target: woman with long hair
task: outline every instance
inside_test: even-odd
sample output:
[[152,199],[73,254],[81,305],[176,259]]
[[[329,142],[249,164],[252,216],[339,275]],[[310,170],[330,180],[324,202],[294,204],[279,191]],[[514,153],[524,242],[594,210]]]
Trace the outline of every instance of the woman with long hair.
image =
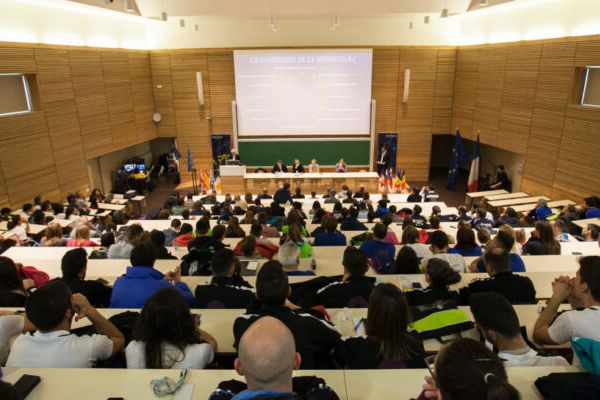
[[469,227],[462,227],[457,230],[456,239],[456,245],[451,249],[450,249],[449,253],[454,254],[459,254],[465,257],[480,257],[483,253],[481,247],[477,243],[475,239],[475,234],[474,230]]
[[458,400],[520,400],[520,395],[516,388],[509,383],[506,370],[501,359],[482,343],[471,339],[459,339],[449,343],[442,348],[436,357],[435,368],[435,384],[432,377],[426,377],[426,385],[423,385],[425,398],[430,399]]
[[34,282],[30,279],[22,280],[19,276],[16,264],[9,257],[0,257],[0,307],[24,307],[29,293],[26,290],[34,286]]
[[211,335],[199,328],[196,316],[192,315],[184,298],[175,288],[162,288],[153,294],[146,302],[137,321],[133,331],[133,339],[126,349],[127,368],[167,369],[182,369],[186,368],[201,369],[211,363],[217,350],[217,342]]
[[561,248],[560,243],[556,240],[552,226],[548,222],[542,221],[537,221],[534,230],[531,234],[531,238],[527,241],[523,247],[522,252],[523,255],[561,255]]
[[225,237],[228,238],[242,238],[246,236],[245,232],[241,227],[239,223],[239,219],[237,217],[231,216],[228,221],[228,223],[227,227],[225,231]]
[[396,274],[420,274],[420,262],[418,257],[415,251],[411,247],[407,246],[402,246],[398,252],[396,259]]
[[408,302],[410,306],[415,306],[432,304],[438,301],[458,300],[458,293],[449,289],[449,286],[460,282],[461,278],[460,274],[450,267],[449,263],[442,259],[430,258],[425,267],[425,280],[429,286],[423,289],[415,289],[405,293]]
[[41,245],[45,247],[66,246],[67,240],[63,237],[63,233],[62,228],[60,224],[55,222],[50,222],[47,227],[44,236],[41,240]]
[[384,283],[375,286],[369,298],[367,318],[365,322],[365,335],[344,340],[344,356],[347,367],[355,369],[403,368],[425,368],[424,359],[425,352],[422,341],[415,331],[407,331],[411,316],[405,296],[398,287],[390,283]]

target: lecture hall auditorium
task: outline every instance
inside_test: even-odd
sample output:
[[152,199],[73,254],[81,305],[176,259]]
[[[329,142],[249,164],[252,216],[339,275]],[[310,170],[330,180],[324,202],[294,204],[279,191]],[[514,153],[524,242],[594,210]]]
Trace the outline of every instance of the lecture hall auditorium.
[[105,399],[443,399],[448,400],[597,399],[600,388],[600,77],[600,0],[0,0],[0,399],[56,400]]

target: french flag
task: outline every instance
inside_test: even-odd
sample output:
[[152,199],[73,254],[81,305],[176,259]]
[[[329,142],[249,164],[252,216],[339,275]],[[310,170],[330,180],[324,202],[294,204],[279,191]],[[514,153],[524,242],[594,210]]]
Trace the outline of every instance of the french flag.
[[471,164],[469,176],[468,181],[468,192],[477,192],[478,188],[480,156],[480,145],[479,134],[478,134],[476,143],[475,145],[473,158]]

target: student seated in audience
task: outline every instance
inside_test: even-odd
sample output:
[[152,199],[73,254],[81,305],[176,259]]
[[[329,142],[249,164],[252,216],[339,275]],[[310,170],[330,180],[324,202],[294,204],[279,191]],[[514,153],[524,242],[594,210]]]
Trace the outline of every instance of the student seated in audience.
[[397,245],[401,243],[399,241],[395,232],[389,228],[393,221],[393,214],[389,213],[385,214],[381,217],[381,222],[388,228],[387,233],[384,239],[385,242],[393,245]]
[[304,360],[299,352],[301,345],[287,326],[276,318],[266,316],[253,323],[244,333],[239,342],[238,358],[234,361],[234,368],[240,376],[244,376],[247,386],[240,382],[232,381],[221,382],[218,389],[210,395],[209,400],[254,399],[297,399],[312,398],[324,400],[339,400],[338,396],[322,379],[315,377],[300,377],[292,378],[293,369],[299,369]]
[[263,212],[257,215],[257,222],[262,226],[261,237],[270,238],[278,238],[279,236],[279,232],[277,228],[272,226],[268,226],[268,217],[267,213]]
[[477,327],[486,340],[488,342],[497,348],[499,357],[503,360],[506,367],[547,366],[557,365],[562,366],[568,365],[567,360],[562,357],[548,357],[540,356],[537,351],[530,347],[523,337],[517,313],[509,301],[503,296],[497,293],[488,292],[473,294],[470,298],[470,309]]
[[155,249],[153,243],[144,243],[136,246],[132,251],[130,260],[131,266],[126,268],[126,273],[115,281],[113,288],[110,304],[110,308],[141,308],[146,300],[150,296],[159,289],[165,287],[174,287],[181,292],[189,305],[193,305],[194,301],[194,297],[187,285],[181,281],[181,270],[179,266],[174,271],[164,274],[153,268],[156,260]]
[[[552,297],[547,301],[546,306],[539,316],[535,324],[533,337],[536,342],[545,345],[556,345],[566,343],[573,337],[580,337],[600,341],[600,256],[588,256],[579,258],[579,268],[575,278],[561,276],[555,279],[552,285]],[[558,314],[559,308],[564,301],[570,302],[572,310]],[[574,364],[579,363],[576,357]]]
[[99,244],[91,240],[90,239],[90,230],[88,226],[84,225],[81,225],[76,228],[75,233],[75,239],[70,239],[66,242],[68,247],[86,247],[99,246]]
[[7,224],[8,231],[2,234],[5,239],[10,239],[15,240],[17,246],[24,246],[28,244],[30,240],[27,234],[29,227],[26,221],[25,217],[18,215],[13,215]]
[[189,307],[182,295],[176,290],[172,288],[162,288],[147,299],[133,330],[133,339],[125,349],[127,368],[170,369],[202,369],[212,362],[217,348],[217,341],[208,333],[200,329],[195,315],[191,315]]
[[207,249],[213,253],[225,247],[225,246],[220,239],[220,235],[215,236],[214,230],[218,227],[224,234],[224,227],[219,225],[214,228],[212,235],[209,235],[210,231],[210,223],[208,219],[202,218],[196,224],[196,236],[193,241],[190,242],[187,247],[190,252],[194,250],[203,250]]
[[502,360],[482,343],[471,339],[459,339],[444,345],[436,357],[435,366],[435,380],[430,376],[425,377],[426,382],[423,386],[423,395],[425,399],[448,400],[517,400],[521,398],[519,392],[508,381],[507,373]]
[[325,204],[334,204],[338,202],[335,189],[330,189],[328,192],[328,196],[326,198],[325,196],[322,198],[326,199],[322,202]]
[[302,190],[300,186],[297,186],[295,190],[295,194],[293,195],[292,196],[293,199],[303,199],[306,197],[303,193],[302,195]]
[[302,359],[301,368],[308,369],[331,368],[332,364],[329,355],[340,343],[340,335],[332,325],[309,314],[296,312],[292,310],[295,306],[287,301],[290,291],[287,276],[278,262],[271,261],[264,264],[257,274],[256,285],[256,296],[260,304],[257,310],[250,310],[235,320],[233,328],[235,340],[235,347],[241,350],[239,345],[243,334],[255,321],[262,317],[270,316],[278,319],[288,327],[293,335]]
[[384,241],[388,231],[387,227],[381,223],[376,223],[372,231],[372,239],[368,239],[360,246],[360,250],[364,252],[369,259],[372,266],[374,265],[375,259],[380,259],[381,257],[380,253],[386,253],[390,261],[395,259],[395,246]]
[[[34,292],[28,300],[25,309],[27,318],[37,329],[36,333],[20,335],[14,343],[7,361],[7,367],[52,368],[82,368],[93,367],[97,361],[105,360],[121,352],[124,346],[124,336],[116,327],[96,310],[82,294],[72,294],[66,284],[60,280],[52,280]],[[74,316],[76,320],[88,317],[98,334],[79,336],[69,333]]]
[[427,223],[427,219],[422,214],[421,216],[422,210],[422,208],[418,204],[413,207],[412,214],[410,215],[410,219],[411,219],[414,226],[418,228],[426,228],[428,224]]
[[[502,249],[509,254],[510,266],[510,272],[524,272],[526,271],[524,262],[520,255],[512,251],[514,250],[516,240],[513,234],[501,226],[495,238],[489,241],[485,250],[490,250],[496,248]],[[469,268],[470,272],[476,273],[481,272],[481,273],[486,272],[485,262],[483,256],[481,256],[470,264]]]
[[429,257],[433,255],[430,247],[425,244],[420,242],[420,233],[411,223],[402,229],[402,245],[409,247],[414,250],[418,258]]
[[273,197],[273,201],[279,204],[283,204],[287,203],[292,204],[293,200],[292,196],[290,192],[290,184],[289,182],[285,182],[282,187],[279,188],[275,193]]
[[306,240],[300,232],[300,224],[294,224],[289,227],[288,232],[281,238],[284,239],[283,244],[287,242],[291,242],[295,244],[299,248],[300,254],[300,258],[312,258],[314,255],[313,249],[309,242]]
[[395,274],[420,274],[420,263],[419,258],[413,248],[409,246],[402,246],[398,252],[396,259],[396,269]]
[[420,195],[419,194],[420,191],[418,187],[414,186],[416,187],[413,187],[411,193],[408,197],[407,200],[407,202],[412,203],[410,202],[415,202],[417,203],[422,201],[422,199]]
[[161,231],[155,229],[150,232],[150,241],[154,244],[156,252],[156,259],[177,259],[177,257],[173,255],[169,252],[165,246],[165,234]]
[[315,235],[314,246],[346,246],[346,237],[336,229],[337,227],[337,221],[335,217],[331,216],[327,216],[323,218],[323,222],[322,224],[326,232],[318,233]]
[[561,248],[560,244],[555,238],[552,226],[547,222],[538,221],[535,225],[535,229],[531,233],[531,237],[525,244],[522,249],[522,255],[561,255]]
[[591,218],[600,218],[600,199],[596,196],[590,196],[592,197],[585,198],[583,203],[581,207],[582,218],[590,219]]
[[284,240],[284,238],[289,232],[290,226],[294,225],[299,228],[300,231],[303,236],[308,237],[309,234],[305,227],[304,222],[300,214],[296,209],[289,210],[289,212],[285,222],[281,227],[281,232],[283,233],[282,240]]
[[469,304],[469,298],[472,294],[482,292],[494,292],[499,293],[506,297],[513,304],[536,304],[536,292],[533,284],[530,278],[514,274],[510,271],[510,262],[509,253],[505,250],[499,247],[486,250],[483,256],[487,272],[491,278],[476,280],[460,290],[461,299],[463,304]]
[[315,276],[315,272],[311,270],[299,270],[300,260],[300,249],[293,241],[288,241],[279,247],[278,254],[278,259],[282,266],[285,272],[288,276],[309,275]]
[[111,287],[104,284],[98,280],[85,280],[87,269],[87,254],[85,249],[81,248],[78,248],[67,251],[63,256],[61,262],[62,279],[69,287],[72,293],[82,293],[94,307],[101,308],[105,308],[109,306],[112,291]]
[[557,219],[551,222],[555,239],[559,242],[565,242],[570,241],[568,229],[564,220],[558,219]]
[[137,245],[141,243],[146,240],[146,236],[144,230],[141,225],[137,224],[133,224],[126,227],[125,237],[118,242],[114,244],[109,247],[107,256],[111,259],[126,259],[130,257],[132,249]]
[[458,272],[464,272],[467,268],[463,257],[459,254],[448,254],[448,237],[446,233],[442,231],[435,231],[429,234],[430,248],[433,256],[425,256],[422,260],[422,265],[427,265],[428,260],[431,258],[438,258],[447,261],[454,270]]
[[348,215],[344,218],[342,220],[340,224],[340,229],[344,231],[366,231],[369,229],[365,225],[358,220],[359,212],[357,208],[352,206],[348,211]]
[[500,218],[498,222],[496,224],[497,226],[505,224],[510,226],[513,227],[517,227],[521,226],[520,221],[518,217],[518,215],[514,208],[510,207],[508,207],[505,212]]
[[483,208],[479,208],[477,211],[476,216],[473,220],[472,225],[474,229],[479,230],[483,229],[491,231],[494,225],[493,218],[491,219],[487,217],[488,212]]
[[[250,231],[250,235],[255,239],[255,249],[260,255],[263,258],[271,259],[277,252],[280,247],[266,239],[261,238],[260,233],[261,235],[262,228],[257,222],[251,225]],[[246,253],[248,253],[248,247],[251,244],[244,238],[237,243],[234,249],[234,253],[238,256],[242,256],[244,252],[242,248],[244,246],[246,249]]]
[[428,285],[425,289],[415,289],[405,293],[408,301],[409,305],[413,306],[428,305],[440,301],[454,300],[458,302],[458,293],[448,288],[451,285],[458,283],[461,279],[461,275],[450,267],[447,261],[435,258],[431,258],[425,266],[425,280]]
[[388,203],[386,200],[382,199],[378,201],[378,204],[377,208],[374,213],[374,217],[377,218],[382,218],[385,214],[389,213]]
[[18,266],[9,257],[0,257],[0,307],[22,307],[24,306],[29,295],[29,290],[34,288],[35,284],[32,279],[21,279],[19,275]]
[[225,237],[228,238],[242,238],[247,235],[241,227],[239,223],[239,219],[233,216],[229,218],[229,222],[226,228],[225,233]]
[[547,203],[548,202],[544,199],[539,198],[537,202],[536,207],[530,212],[530,216],[536,220],[539,221],[546,221],[549,216],[553,215],[553,214],[552,210],[548,207]]
[[165,238],[164,246],[172,246],[173,241],[179,234],[180,229],[182,224],[180,219],[176,218],[175,218],[171,220],[171,222],[170,227],[163,231]]
[[317,290],[314,304],[319,304],[329,308],[338,308],[364,306],[367,302],[372,291],[375,285],[375,278],[364,276],[369,268],[368,259],[365,253],[351,246],[345,249],[342,262],[343,266],[343,275],[330,277],[330,283]]
[[[22,315],[16,314],[11,311],[0,311],[0,365],[4,365],[8,356],[11,339],[16,336],[22,333],[24,334],[30,332],[35,331],[36,328],[32,325],[30,321]],[[0,392],[0,399],[2,397]]]
[[45,247],[57,247],[66,246],[68,240],[63,237],[63,233],[61,225],[55,222],[50,222],[46,228],[44,237],[41,240],[41,245]]
[[257,242],[255,237],[250,235],[245,237],[239,242],[234,251],[237,256],[244,260],[256,260],[264,258],[257,249]]
[[350,368],[355,369],[404,368],[425,368],[424,356],[425,352],[421,338],[415,331],[409,330],[410,313],[405,296],[398,287],[390,283],[383,283],[376,286],[371,293],[368,304],[367,319],[362,321],[359,325],[364,324],[364,335],[357,337],[344,339],[343,354],[344,363]]
[[254,297],[252,290],[252,286],[242,278],[239,274],[235,273],[235,266],[236,258],[233,252],[229,249],[221,249],[214,254],[211,259],[211,264],[212,278],[210,283],[199,284],[195,290],[195,308],[213,308],[211,306],[229,308],[241,308],[245,309],[250,303]]
[[190,243],[194,241],[193,228],[191,224],[187,223],[183,223],[179,231],[178,235],[174,238],[172,242],[172,246],[177,247],[188,247]]
[[582,235],[585,240],[586,241],[590,241],[594,242],[599,240],[600,234],[600,226],[596,224],[587,224],[585,228],[582,231]]
[[464,257],[471,257],[475,256],[478,257],[482,255],[482,249],[477,244],[475,240],[475,234],[472,228],[462,227],[457,230],[456,239],[456,245],[451,249],[450,249],[449,253],[454,254],[459,254]]

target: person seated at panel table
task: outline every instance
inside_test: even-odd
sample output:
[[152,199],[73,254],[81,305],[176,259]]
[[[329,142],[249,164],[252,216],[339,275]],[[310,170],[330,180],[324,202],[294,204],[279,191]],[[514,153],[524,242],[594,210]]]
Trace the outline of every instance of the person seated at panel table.
[[242,315],[235,320],[233,327],[235,341],[234,346],[239,349],[240,341],[244,333],[258,318],[270,316],[278,319],[290,329],[298,346],[298,350],[302,357],[301,369],[311,369],[332,368],[333,366],[330,356],[335,348],[340,345],[340,335],[333,325],[306,312],[307,310],[298,311],[298,307],[289,302],[287,298],[291,291],[288,278],[279,262],[275,261],[269,261],[262,266],[256,277],[256,296],[257,302]]
[[338,231],[337,230],[337,219],[332,216],[325,216],[322,221],[322,224],[325,230],[325,232],[315,234],[314,246],[346,246],[347,243],[345,235]]
[[348,171],[348,166],[343,158],[341,158],[337,164],[336,162],[336,172],[339,173],[344,173]]
[[127,368],[147,369],[202,369],[212,362],[217,348],[217,342],[214,337],[207,332],[200,329],[197,315],[192,315],[189,307],[182,295],[176,289],[166,287],[159,290],[147,299],[133,330],[133,339],[125,349]]
[[[351,369],[385,369],[408,368],[425,368],[425,351],[421,337],[414,330],[409,330],[410,312],[406,298],[398,287],[390,283],[383,283],[375,286],[369,298],[367,318],[358,322],[359,337],[343,338],[343,346],[340,352],[344,364]],[[360,335],[364,325],[364,335]]]
[[408,291],[405,293],[410,306],[414,306],[429,305],[441,301],[443,302],[452,300],[459,303],[459,296],[457,291],[451,290],[448,287],[461,281],[461,275],[450,267],[449,263],[443,259],[432,258],[424,265],[426,288],[419,288]]
[[[116,327],[94,308],[82,294],[72,294],[67,284],[55,278],[31,294],[25,308],[27,318],[38,330],[32,334],[23,334],[15,340],[6,364],[9,367],[50,368],[86,368],[93,367],[97,361],[108,359],[120,353],[123,349],[125,340],[123,335]],[[76,320],[83,318],[89,319],[98,334],[79,336],[69,333],[74,316]]]
[[530,278],[524,276],[513,274],[510,269],[510,262],[509,253],[501,248],[494,248],[486,250],[484,257],[485,266],[490,278],[476,280],[459,290],[462,304],[469,304],[469,299],[472,294],[482,292],[494,292],[499,293],[506,297],[513,304],[536,304],[536,291]]
[[[566,343],[573,337],[580,337],[600,341],[600,256],[586,256],[579,259],[579,268],[575,278],[564,276],[557,277],[552,284],[552,296],[539,316],[535,324],[533,338],[537,343],[545,345],[556,345]],[[558,314],[559,308],[566,300],[570,303],[572,310]],[[575,354],[574,364],[579,366],[579,360]]]
[[312,159],[311,162],[308,167],[308,172],[311,173],[319,173],[320,171],[320,169],[319,164],[318,164],[316,159]]
[[292,172],[295,173],[304,173],[305,171],[304,166],[301,164],[299,159],[294,159],[294,163],[292,167]]
[[185,298],[189,305],[193,305],[194,301],[194,297],[189,288],[185,283],[181,282],[181,270],[179,266],[173,271],[167,273],[166,275],[154,268],[156,257],[154,245],[151,243],[138,244],[132,251],[130,260],[131,266],[126,268],[125,274],[117,279],[114,284],[110,304],[110,308],[142,308],[147,298],[159,289],[165,287],[175,287]]
[[517,389],[509,383],[507,373],[502,360],[482,343],[472,339],[460,339],[450,342],[442,347],[435,360],[435,379],[428,375],[423,386],[422,398],[433,400],[451,399],[470,400],[517,400],[521,398]]
[[240,161],[241,164],[241,158],[239,154],[238,154],[236,149],[235,148],[231,148],[228,160],[233,160]]
[[198,285],[195,289],[195,308],[219,308],[219,307],[244,309],[250,304],[254,297],[251,285],[235,272],[236,257],[233,251],[229,249],[222,249],[213,254],[210,262],[211,264],[212,278],[210,283],[203,283]]
[[323,379],[313,376],[292,377],[293,370],[298,369],[304,361],[302,351],[305,345],[294,336],[294,328],[284,321],[279,321],[277,317],[265,316],[253,323],[244,333],[239,342],[238,358],[234,360],[234,367],[238,374],[244,377],[247,385],[234,380],[230,380],[219,383],[217,390],[210,395],[209,400],[256,399],[286,399],[290,400],[311,398],[325,400],[339,400],[338,395],[327,385]]
[[570,365],[565,358],[559,356],[553,357],[542,356],[526,342],[521,331],[521,326],[516,311],[509,301],[501,294],[490,292],[472,294],[470,298],[470,309],[478,329],[488,343],[497,348],[498,355],[504,362],[505,367],[553,366],[565,366]]
[[275,174],[278,173],[286,173],[288,172],[287,167],[282,161],[283,160],[277,160],[277,161],[273,167],[271,172]]
[[87,269],[87,253],[85,249],[81,248],[78,248],[67,251],[63,256],[61,262],[62,279],[69,287],[72,293],[82,293],[94,307],[101,308],[105,308],[109,305],[112,292],[112,288],[106,285],[99,280],[85,280]]

